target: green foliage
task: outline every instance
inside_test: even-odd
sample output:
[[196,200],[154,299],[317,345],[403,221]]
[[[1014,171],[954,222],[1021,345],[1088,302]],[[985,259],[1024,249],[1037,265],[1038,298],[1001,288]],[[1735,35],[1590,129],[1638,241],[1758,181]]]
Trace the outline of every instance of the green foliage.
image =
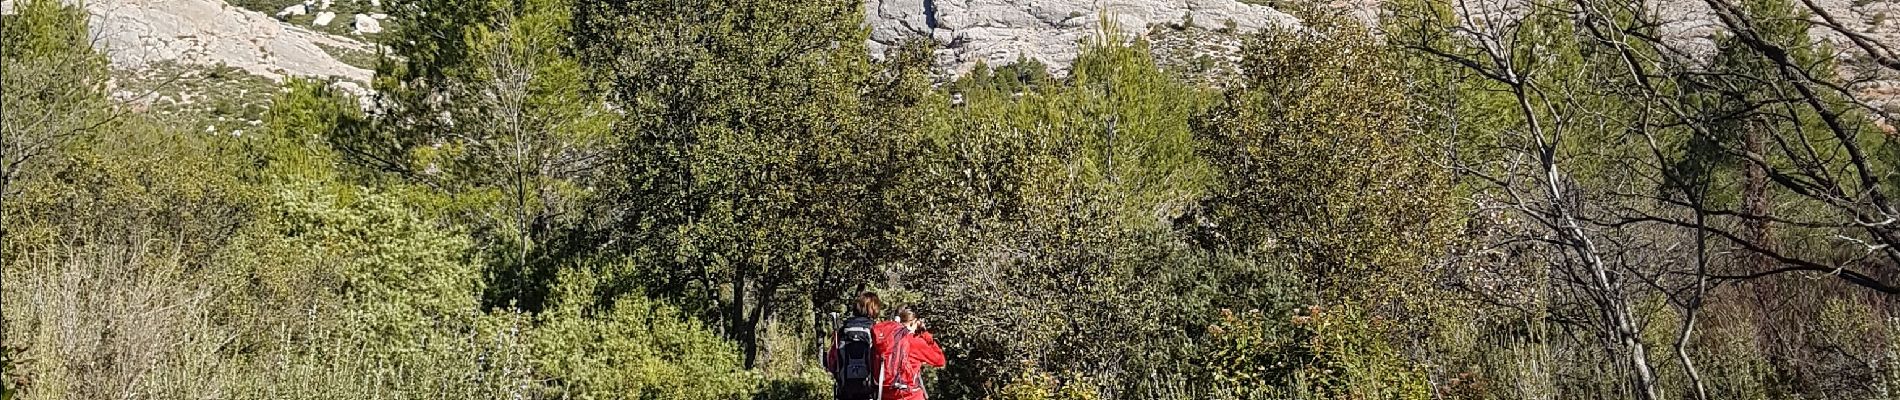
[[[405,337],[403,331],[433,325],[430,320],[474,309],[473,294],[478,292],[478,264],[469,258],[472,248],[465,234],[445,229],[423,218],[394,195],[318,184],[287,184],[270,188],[270,197],[246,236],[237,239],[229,256],[240,261],[268,261],[250,265],[236,263],[237,272],[251,279],[261,291],[258,298],[307,297],[340,302],[342,309],[364,313],[369,322],[386,317],[389,324],[420,324],[415,327],[392,325],[381,330],[395,341]],[[331,293],[277,294],[288,290],[330,287]],[[323,284],[308,284],[312,279]]]
[[[1685,256],[1682,229],[1635,230],[1611,219],[1585,221],[1618,257],[1611,288],[1581,286],[1547,254],[1498,237],[1532,224],[1496,216],[1500,191],[1472,175],[1516,173],[1533,119],[1562,125],[1549,156],[1564,163],[1560,191],[1585,214],[1678,218],[1663,199],[1735,205],[1747,158],[1729,149],[1752,134],[1774,133],[1817,147],[1813,154],[1765,152],[1773,166],[1821,165],[1831,175],[1848,142],[1882,149],[1872,185],[1890,185],[1893,148],[1868,125],[1835,139],[1811,109],[1747,111],[1790,94],[1772,62],[1734,37],[1717,37],[1715,59],[1689,67],[1654,46],[1610,47],[1588,23],[1638,23],[1644,16],[1619,8],[1576,19],[1578,3],[1540,2],[1507,40],[1474,46],[1449,1],[1395,1],[1381,33],[1308,9],[1302,27],[1247,36],[1236,80],[1205,87],[1189,73],[1156,66],[1151,44],[1103,31],[1060,77],[1028,57],[997,69],[981,65],[956,82],[936,82],[934,40],[910,41],[872,62],[861,1],[390,0],[399,25],[383,38],[373,99],[358,99],[323,82],[294,78],[275,93],[246,78],[198,90],[239,92],[203,103],[142,109],[107,98],[107,61],[89,47],[83,11],[48,0],[27,0],[5,20],[1,270],[7,345],[0,357],[1,398],[437,398],[826,399],[831,378],[814,365],[819,319],[861,284],[921,313],[945,346],[951,365],[925,376],[933,397],[1074,400],[1117,398],[1494,399],[1628,396],[1630,360],[1594,304],[1628,300],[1662,393],[1689,399],[1693,365],[1714,399],[1883,397],[1897,384],[1892,327],[1877,299],[1806,281],[1688,286],[1691,255],[1723,272],[1738,269],[1732,245]],[[1835,66],[1788,0],[1745,1],[1741,11],[1820,80]],[[1828,244],[1867,236],[1815,224],[1776,232],[1790,255],[1871,265],[1882,262]],[[1815,199],[1775,193],[1773,213],[1793,221],[1835,215]],[[1475,75],[1445,56],[1510,67],[1519,86]],[[172,73],[120,74],[119,88],[164,91]],[[1624,51],[1652,67],[1652,87],[1615,70]],[[1839,95],[1820,100],[1856,124],[1865,118]],[[233,77],[234,69],[200,70],[209,79]],[[1709,122],[1715,134],[1687,130],[1685,122]],[[1838,190],[1858,194],[1871,184],[1853,181]],[[1227,68],[1201,57],[1186,68]],[[1654,36],[1651,26],[1616,33]]]
[[[27,0],[19,2],[15,13],[6,16],[9,38],[0,49],[0,54],[16,62],[30,59],[69,58],[76,60],[91,60],[95,63],[103,62],[103,57],[91,51],[86,16],[83,10],[57,1]],[[88,68],[100,68],[104,65],[83,62],[67,66],[83,72]],[[63,86],[74,82],[61,82]],[[87,85],[73,85],[83,87]]]
[[245,154],[251,158],[251,179],[262,182],[281,182],[336,181],[364,176],[363,164],[346,163],[349,145],[340,143],[368,129],[368,121],[352,97],[320,81],[293,79],[284,85],[286,89],[271,100],[271,106],[265,111],[261,134],[250,137],[249,144],[254,151]]
[[964,101],[928,128],[918,170],[906,179],[904,207],[914,211],[898,241],[909,258],[896,271],[902,284],[922,294],[921,312],[934,321],[957,363],[943,374],[940,395],[977,397],[1007,385],[994,378],[1061,371],[1086,375],[1107,392],[1141,391],[1151,373],[1172,373],[1192,324],[1182,309],[1205,309],[1214,285],[1202,286],[1206,259],[1172,232],[1171,225],[1206,189],[1210,167],[1195,155],[1187,118],[1209,103],[1210,95],[1155,68],[1144,44],[1101,43],[1087,47],[1071,77],[1038,85],[1019,94],[978,85],[962,93]]
[[1229,92],[1225,102],[1196,123],[1202,154],[1218,169],[1222,190],[1214,193],[1208,206],[1228,243],[1219,244],[1240,251],[1264,251],[1292,264],[1326,294],[1380,300],[1415,292],[1429,262],[1447,243],[1454,225],[1446,171],[1429,163],[1428,144],[1420,141],[1405,115],[1412,110],[1396,67],[1364,29],[1345,22],[1315,20],[1308,31],[1269,31],[1254,38],[1242,63],[1244,88]]
[[286,363],[289,367],[258,374],[261,381],[305,381],[319,384],[300,388],[251,383],[255,396],[310,396],[320,393],[423,398],[439,396],[487,396],[511,388],[503,381],[462,382],[465,377],[485,374],[474,358],[497,350],[483,340],[498,336],[477,334],[491,321],[477,311],[480,264],[470,258],[472,250],[468,236],[453,229],[444,229],[396,195],[320,181],[269,185],[270,195],[256,220],[220,257],[227,261],[232,301],[223,306],[223,317],[233,322],[241,359],[262,363]]
[[[377,90],[408,98],[396,100],[398,104],[421,105],[428,96],[446,89],[445,81],[457,78],[457,67],[479,61],[466,40],[469,31],[489,25],[494,16],[502,14],[503,6],[513,2],[495,1],[423,0],[392,0],[387,2],[390,19],[405,22],[385,32],[384,44],[390,53],[401,57],[384,57],[378,66],[374,86]],[[426,125],[435,121],[411,121]]]
[[[446,206],[457,221],[471,226],[490,263],[485,305],[541,310],[560,262],[594,250],[574,240],[601,183],[594,175],[605,163],[613,117],[599,92],[591,89],[568,36],[574,3],[562,0],[488,3],[499,12],[460,22],[458,42],[438,48],[411,48],[400,51],[442,51],[454,54],[394,53],[399,57],[441,57],[390,96],[397,123],[385,124],[386,135],[429,146],[368,144],[360,147],[390,149],[410,171],[403,177],[438,188],[450,200]],[[418,41],[439,31],[421,27],[398,34]],[[392,79],[404,76],[393,72],[383,75]]]
[[908,133],[871,125],[862,94],[870,92],[874,76],[864,44],[861,3],[839,0],[815,2],[678,0],[649,2],[584,1],[577,7],[575,35],[587,65],[595,69],[624,117],[616,127],[618,168],[625,173],[614,188],[610,238],[627,253],[638,257],[656,274],[655,292],[682,299],[684,307],[704,311],[747,351],[747,366],[753,366],[764,321],[818,299],[834,299],[867,276],[873,265],[892,256],[876,245],[899,213],[883,205],[881,188],[893,183]]
[[1070,376],[1065,379],[1060,379],[1047,373],[1024,372],[1006,385],[992,398],[998,400],[1096,400],[1105,397],[1084,376]]
[[1315,306],[1294,313],[1288,321],[1272,320],[1258,310],[1236,313],[1224,310],[1219,322],[1209,328],[1209,341],[1197,356],[1218,396],[1229,398],[1271,398],[1284,397],[1326,399],[1434,399],[1431,388],[1420,371],[1393,347],[1381,333],[1390,329],[1382,321],[1351,309],[1331,310]]
[[955,91],[962,93],[983,92],[1008,95],[1035,91],[1056,81],[1048,72],[1048,66],[1038,60],[1023,56],[1013,63],[992,68],[980,59],[969,74],[958,79],[954,83]]
[[787,378],[768,379],[752,399],[759,400],[818,400],[833,399],[833,394],[832,390],[833,376],[820,368],[809,368]]
[[63,153],[61,162],[46,164],[45,174],[29,174],[13,185],[14,193],[5,200],[6,255],[0,299],[6,306],[7,388],[22,399],[131,396],[140,393],[205,394],[216,387],[195,377],[218,372],[218,364],[204,361],[216,357],[220,333],[202,329],[213,291],[181,283],[209,281],[219,265],[212,256],[248,218],[249,196],[220,154],[219,138],[172,130],[167,124],[135,116],[123,122],[126,132],[106,131]]
[[[541,314],[534,340],[534,358],[538,373],[552,377],[550,397],[592,398],[747,399],[758,386],[758,377],[741,366],[741,354],[733,342],[716,337],[713,332],[675,307],[638,296],[623,296],[608,306],[591,307],[590,288]],[[563,283],[568,287],[597,285],[582,275],[568,275]]]
[[12,182],[49,169],[40,166],[59,161],[63,152],[85,143],[113,123],[112,108],[106,99],[107,59],[91,48],[85,11],[54,0],[25,0],[16,2],[15,14],[0,16],[6,38],[0,41],[0,87],[7,88],[0,95],[0,134],[0,199],[13,196]]
[[[16,182],[14,196],[7,199],[8,247],[10,257],[56,251],[62,247],[98,241],[133,244],[143,240],[162,240],[183,246],[188,255],[202,256],[224,245],[230,233],[247,221],[250,193],[235,177],[236,169],[220,156],[225,143],[216,138],[170,129],[159,121],[139,119],[127,121],[127,128],[147,131],[138,135],[115,134],[69,153],[47,174]],[[193,257],[186,262],[208,268],[211,260]]]

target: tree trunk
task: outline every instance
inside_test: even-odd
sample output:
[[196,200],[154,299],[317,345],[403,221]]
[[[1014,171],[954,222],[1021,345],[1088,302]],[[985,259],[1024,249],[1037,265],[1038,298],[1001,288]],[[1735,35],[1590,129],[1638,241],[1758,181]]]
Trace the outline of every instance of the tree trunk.
[[[1744,219],[1749,239],[1765,250],[1774,252],[1776,247],[1772,241],[1769,222],[1763,219],[1771,213],[1767,190],[1769,185],[1766,168],[1758,163],[1745,163],[1743,189],[1743,205],[1745,212],[1757,218]],[[1758,124],[1750,124],[1749,128],[1743,129],[1743,145],[1747,151],[1756,154],[1766,154],[1767,150],[1765,142],[1760,131],[1763,127]],[[1743,271],[1766,271],[1772,269],[1774,262],[1770,257],[1759,253],[1751,252],[1744,257],[1747,264]]]
[[1694,294],[1683,307],[1684,316],[1680,332],[1675,345],[1676,354],[1692,384],[1696,400],[1707,400],[1707,388],[1688,350],[1688,343],[1692,338],[1700,308],[1707,291],[1707,255],[1705,225],[1706,214],[1702,211],[1701,202],[1702,194],[1697,194],[1696,223],[1696,280]]
[[749,370],[752,366],[750,355],[753,345],[749,327],[747,326],[746,311],[747,296],[745,275],[742,269],[734,270],[731,284],[732,298],[726,309],[727,329],[727,336],[736,341],[748,355],[744,366]]
[[773,304],[773,293],[777,285],[765,284],[761,287],[760,292],[755,294],[758,303],[751,311],[751,315],[746,319],[748,343],[745,349],[745,360],[744,364],[747,369],[751,369],[757,366],[762,354],[770,354],[769,345],[761,340],[761,329],[767,324],[763,323],[771,313]]
[[[1655,400],[1659,398],[1653,371],[1648,364],[1647,351],[1641,340],[1626,300],[1616,284],[1611,278],[1609,269],[1600,255],[1598,247],[1579,221],[1579,211],[1571,209],[1564,183],[1565,177],[1559,165],[1557,147],[1561,140],[1561,132],[1545,132],[1525,86],[1522,82],[1514,82],[1513,93],[1520,111],[1524,115],[1534,140],[1543,178],[1542,187],[1546,192],[1554,220],[1551,225],[1562,240],[1584,265],[1592,280],[1591,288],[1599,298],[1597,303],[1617,341],[1616,346],[1627,354],[1627,364],[1632,370],[1635,393],[1640,400]],[[1613,355],[1620,349],[1611,349]]]

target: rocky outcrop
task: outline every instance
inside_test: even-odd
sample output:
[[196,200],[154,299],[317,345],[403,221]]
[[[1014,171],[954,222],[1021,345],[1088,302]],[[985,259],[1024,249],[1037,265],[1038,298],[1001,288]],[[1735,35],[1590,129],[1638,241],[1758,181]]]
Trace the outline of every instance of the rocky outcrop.
[[879,56],[911,38],[927,38],[937,43],[938,65],[954,73],[966,72],[979,61],[993,66],[1013,63],[1022,58],[1037,60],[1060,71],[1074,60],[1083,42],[1104,31],[1103,21],[1107,21],[1123,36],[1143,35],[1155,26],[1192,24],[1204,28],[1245,32],[1272,26],[1293,26],[1299,24],[1295,18],[1269,7],[1226,0],[868,0],[865,11],[871,30],[870,49]]
[[[1270,7],[1231,0],[866,0],[864,10],[870,30],[870,49],[878,57],[904,41],[919,38],[936,42],[938,64],[949,73],[965,73],[978,62],[1001,66],[1025,58],[1039,61],[1060,73],[1078,54],[1082,43],[1106,30],[1105,20],[1124,38],[1164,32],[1157,40],[1157,53],[1176,52],[1182,60],[1214,59],[1231,61],[1236,44],[1229,35],[1209,35],[1203,33],[1246,32],[1274,26],[1297,26],[1297,19]],[[263,13],[229,5],[219,0],[65,0],[86,5],[98,44],[119,68],[136,69],[155,62],[172,61],[189,65],[228,65],[263,77],[312,76],[367,82],[372,72],[340,61],[331,51],[374,53],[374,47],[356,40],[300,27]],[[1679,49],[1700,57],[1713,52],[1713,38],[1723,31],[1702,1],[1648,0],[1653,12],[1662,18],[1662,35]],[[1838,20],[1888,46],[1900,47],[1900,0],[1813,0]],[[1888,99],[1900,92],[1900,78],[1881,68],[1861,68],[1865,59],[1837,33],[1816,30],[1813,35],[1833,41],[1844,62],[1843,72],[1858,79],[1855,87]],[[1482,24],[1506,20],[1524,8],[1528,0],[1461,0],[1460,10],[1478,10],[1465,21]],[[359,34],[374,34],[386,28],[382,13],[372,13],[379,0],[355,0],[355,4],[367,2],[372,8],[331,17],[348,21],[342,29]],[[1319,0],[1367,20],[1375,19],[1380,0]],[[312,0],[267,10],[287,15],[327,13],[332,1]],[[12,0],[0,0],[0,9],[8,9]],[[1891,106],[1900,112],[1900,101]]]
[[362,82],[370,81],[372,71],[346,64],[325,50],[325,46],[341,50],[374,52],[373,47],[358,41],[329,35],[290,25],[262,13],[231,6],[220,0],[92,0],[82,2],[90,16],[91,31],[97,46],[109,57],[116,68],[138,69],[155,63],[169,61],[191,65],[225,65],[275,80],[291,76],[329,77]]
[[[1852,82],[1850,86],[1856,93],[1856,97],[1868,100],[1870,104],[1890,113],[1900,112],[1900,72],[1877,65],[1874,59],[1850,42],[1846,36],[1837,31],[1816,29],[1809,34],[1830,42],[1842,61],[1840,70],[1845,81]],[[1900,13],[1900,1],[1888,0],[1813,0],[1835,20],[1839,22],[1849,30],[1863,35],[1877,45],[1900,50]]]
[[[1648,0],[1645,4],[1658,23],[1660,37],[1672,53],[1697,66],[1714,60],[1717,50],[1716,38],[1728,35],[1728,31],[1705,1]],[[1868,54],[1858,48],[1841,33],[1817,24],[1807,34],[1826,47],[1838,64],[1843,80],[1858,98],[1889,112],[1900,112],[1900,72],[1876,65]],[[1880,46],[1900,49],[1900,0],[1809,0],[1817,7],[1848,30],[1864,36]],[[1460,0],[1457,9],[1462,11],[1461,19],[1476,32],[1508,32],[1516,18],[1528,9],[1530,2],[1526,0]],[[1793,2],[1797,12],[1809,13],[1807,2]],[[1809,17],[1816,22],[1824,20],[1819,14]]]

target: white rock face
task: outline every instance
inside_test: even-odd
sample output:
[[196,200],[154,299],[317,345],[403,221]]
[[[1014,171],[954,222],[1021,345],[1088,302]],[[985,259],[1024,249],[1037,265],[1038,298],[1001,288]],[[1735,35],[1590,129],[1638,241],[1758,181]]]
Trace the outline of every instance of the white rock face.
[[[95,46],[108,56],[115,68],[137,69],[156,62],[167,61],[199,65],[226,65],[275,80],[293,76],[329,77],[366,82],[371,79],[372,71],[347,65],[320,48],[319,44],[344,49],[373,52],[373,48],[361,42],[319,33],[285,23],[265,14],[228,5],[220,0],[83,0],[89,18]],[[72,3],[83,3],[79,0],[67,0]]]
[[938,64],[956,73],[966,72],[979,61],[995,66],[1014,63],[1021,57],[1037,60],[1060,71],[1075,60],[1082,42],[1102,31],[1102,20],[1107,19],[1123,37],[1144,34],[1154,25],[1180,24],[1187,20],[1202,28],[1221,28],[1229,26],[1240,32],[1253,31],[1272,26],[1298,26],[1294,17],[1268,7],[1241,3],[1231,0],[867,0],[865,13],[872,31],[869,46],[877,57],[906,40],[918,37],[930,38],[939,44]]
[[318,26],[326,26],[335,19],[336,15],[334,12],[324,11],[326,12],[319,13],[312,22],[313,25]]
[[357,35],[380,33],[382,29],[380,21],[368,15],[362,14],[356,14],[353,18],[353,33]]

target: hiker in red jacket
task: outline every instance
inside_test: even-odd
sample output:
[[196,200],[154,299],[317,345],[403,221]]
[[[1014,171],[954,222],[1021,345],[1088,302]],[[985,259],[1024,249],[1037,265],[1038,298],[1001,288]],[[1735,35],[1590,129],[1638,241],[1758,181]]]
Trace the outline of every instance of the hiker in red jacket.
[[924,365],[941,368],[946,365],[945,356],[922,320],[916,317],[915,313],[906,308],[899,311],[902,330],[895,331],[891,349],[884,358],[883,389],[882,400],[924,400],[928,397],[923,386],[921,372]]

